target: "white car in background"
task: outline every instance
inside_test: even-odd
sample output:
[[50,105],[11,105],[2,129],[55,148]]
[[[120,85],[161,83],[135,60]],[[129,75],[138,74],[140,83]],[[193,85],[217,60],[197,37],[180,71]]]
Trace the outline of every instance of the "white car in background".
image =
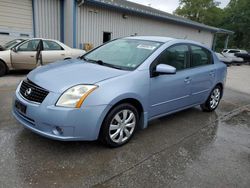
[[233,59],[230,57],[224,56],[223,54],[216,52],[215,53],[219,60],[229,66],[233,63]]
[[10,49],[7,49],[3,51],[0,51],[0,76],[2,76],[8,72],[8,70],[18,69],[18,70],[22,69],[31,70],[38,66],[43,65],[54,62],[58,60],[62,60],[76,58],[86,53],[84,50],[71,48],[64,44],[56,40],[36,38],[32,39],[29,39],[22,42]]
[[235,56],[235,53],[247,53],[247,51],[238,49],[224,49],[222,52],[222,54],[226,57],[232,58],[233,62],[238,63],[243,63],[244,61],[244,59],[240,57]]
[[0,45],[0,51],[4,51],[10,49],[14,47],[20,43],[26,40],[24,39],[15,39],[13,40],[12,40],[8,42],[3,45]]

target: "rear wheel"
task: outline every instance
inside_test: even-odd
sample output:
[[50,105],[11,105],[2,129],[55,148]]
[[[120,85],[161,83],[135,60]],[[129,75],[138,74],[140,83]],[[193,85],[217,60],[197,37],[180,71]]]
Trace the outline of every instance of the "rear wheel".
[[212,91],[210,95],[205,103],[201,105],[201,107],[203,111],[211,112],[215,110],[218,106],[222,96],[222,88],[220,86],[216,86]]
[[4,62],[0,60],[0,77],[6,74],[7,72],[7,68]]
[[121,146],[125,144],[131,139],[134,134],[137,127],[139,121],[139,117],[137,109],[133,106],[131,104],[125,103],[126,104],[121,104],[112,109],[106,117],[103,123],[101,133],[101,140],[107,145],[113,147],[117,147]]

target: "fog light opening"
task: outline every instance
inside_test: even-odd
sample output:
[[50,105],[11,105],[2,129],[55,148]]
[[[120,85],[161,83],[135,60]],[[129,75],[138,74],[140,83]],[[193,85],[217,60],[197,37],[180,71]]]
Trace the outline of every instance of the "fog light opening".
[[63,129],[57,126],[52,130],[53,134],[58,135],[58,136],[63,134]]

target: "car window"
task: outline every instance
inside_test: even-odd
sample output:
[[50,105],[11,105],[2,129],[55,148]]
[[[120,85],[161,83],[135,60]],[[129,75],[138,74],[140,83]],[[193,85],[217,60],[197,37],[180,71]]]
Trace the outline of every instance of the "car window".
[[228,51],[227,50],[223,50],[224,53]]
[[54,50],[63,50],[63,48],[57,43],[53,41],[43,40],[43,49],[47,51]]
[[241,51],[238,50],[229,50],[228,54],[229,53],[236,53]]
[[9,49],[15,46],[25,40],[20,39],[16,39],[11,41],[10,41],[2,46],[6,49]]
[[205,65],[212,64],[212,59],[211,52],[208,50],[202,47],[198,46],[191,45],[191,58],[190,67],[195,67]]
[[170,65],[176,68],[176,70],[180,70],[184,69],[188,67],[189,53],[188,46],[186,45],[177,45],[175,46],[169,47],[169,48],[164,51],[164,52],[160,54],[156,60],[156,65],[161,64],[165,64]]
[[32,40],[28,41],[21,45],[18,49],[18,51],[36,51],[37,50],[37,46],[38,46],[40,40]]
[[133,70],[137,67],[142,63],[156,50],[163,44],[159,42],[133,39],[118,39],[113,41],[112,41],[88,53],[84,56],[84,59],[90,61],[102,61],[105,65],[109,66],[118,67],[122,69],[131,70]]

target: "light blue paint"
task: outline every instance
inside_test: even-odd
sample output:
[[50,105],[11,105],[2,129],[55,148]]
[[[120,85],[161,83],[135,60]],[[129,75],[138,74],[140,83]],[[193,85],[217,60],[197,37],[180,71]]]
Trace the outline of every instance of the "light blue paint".
[[[49,64],[45,66],[37,68],[28,74],[28,79],[37,85],[49,91],[48,95],[41,104],[34,103],[26,99],[19,93],[20,85],[18,87],[15,94],[14,99],[27,106],[26,114],[21,114],[13,105],[13,114],[16,119],[27,128],[34,132],[46,137],[59,140],[96,140],[98,136],[103,121],[111,108],[119,102],[125,99],[130,99],[137,100],[143,108],[141,123],[140,128],[146,128],[148,121],[159,117],[204,103],[208,97],[213,88],[219,83],[223,85],[226,77],[226,65],[219,61],[212,51],[205,47],[212,54],[213,62],[212,64],[195,67],[189,67],[174,74],[166,74],[155,76],[149,73],[154,69],[150,68],[155,59],[166,49],[173,45],[179,44],[194,45],[202,46],[201,44],[190,41],[174,39],[163,37],[128,37],[127,40],[140,40],[155,41],[163,44],[157,49],[133,71],[122,70],[84,61],[79,59],[65,61]],[[68,89],[79,84],[92,84],[100,86],[90,94],[85,100],[80,108],[73,108],[59,107],[55,105],[62,94]],[[57,126],[61,127],[65,132],[61,135],[54,134],[53,129]],[[189,82],[185,81],[189,78]]]

